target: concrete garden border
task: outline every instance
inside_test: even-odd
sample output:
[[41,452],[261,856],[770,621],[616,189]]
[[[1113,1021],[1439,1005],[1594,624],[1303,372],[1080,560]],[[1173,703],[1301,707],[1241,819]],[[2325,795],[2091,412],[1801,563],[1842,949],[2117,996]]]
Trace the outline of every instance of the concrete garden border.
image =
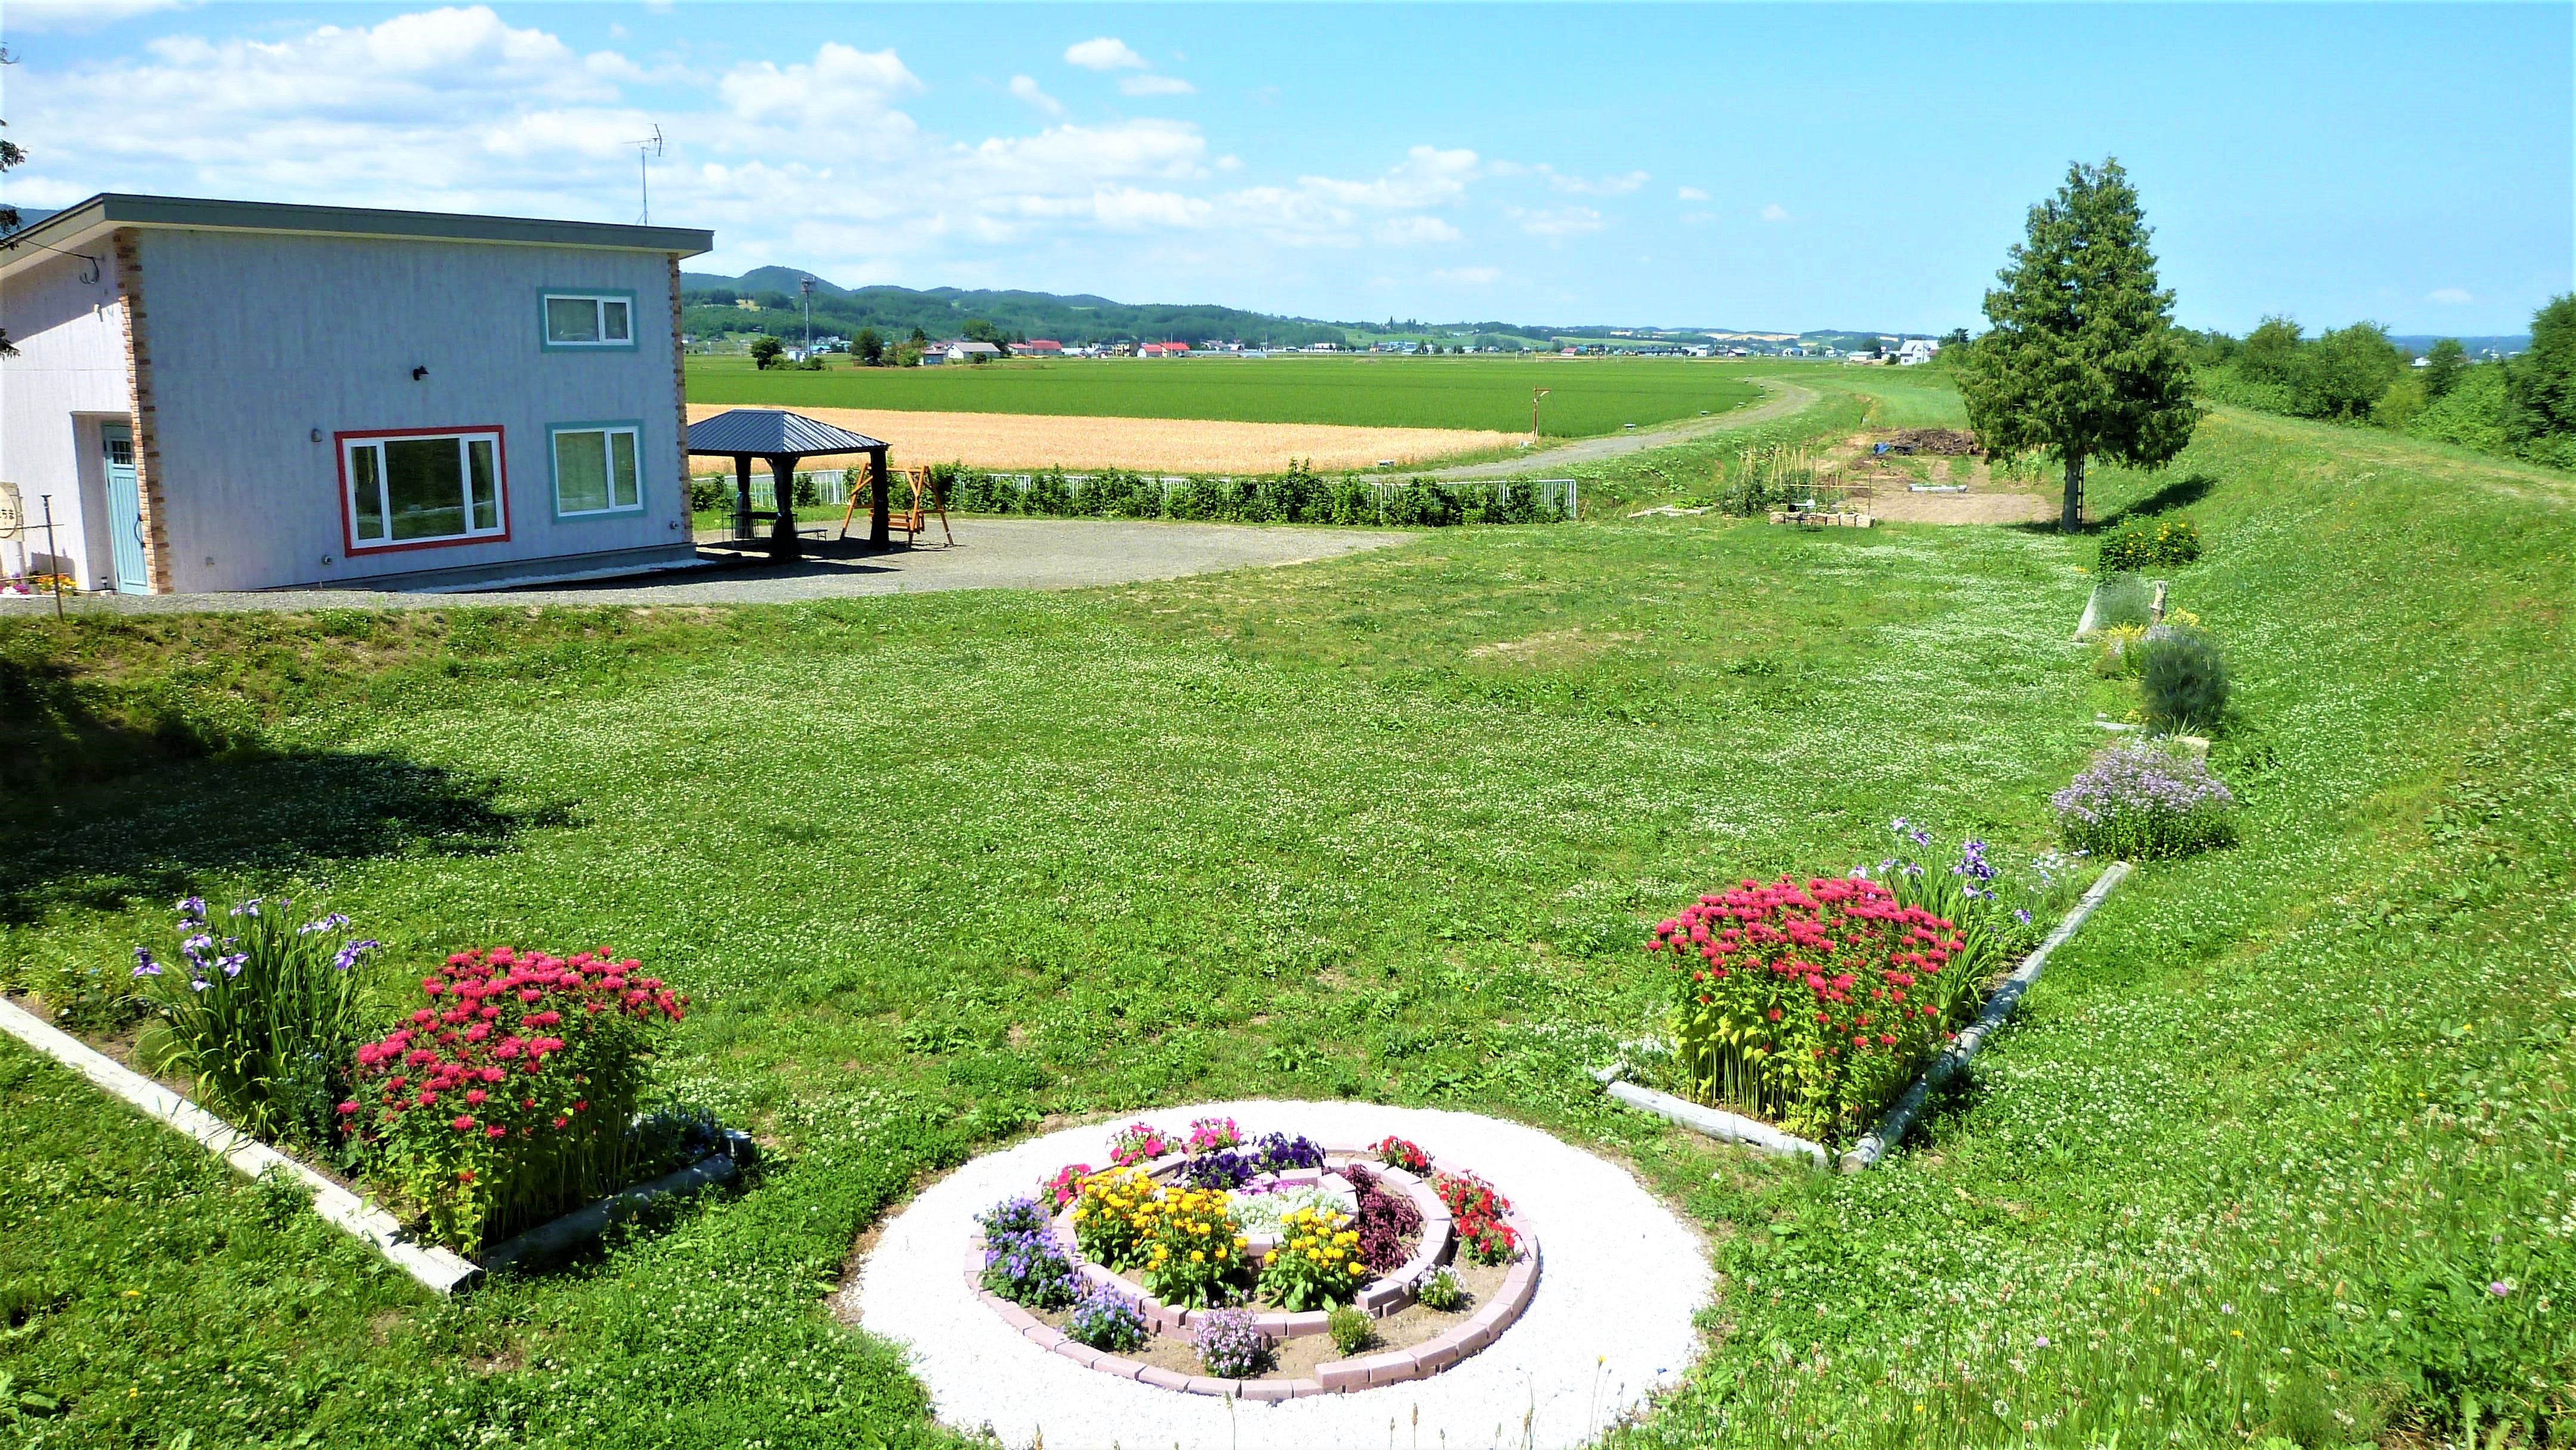
[[1933,1091],[1951,1079],[1977,1051],[1986,1037],[2010,1016],[2028,987],[2037,981],[2050,955],[2067,941],[2131,870],[2129,863],[2114,860],[2038,947],[1998,984],[1977,1019],[1931,1059],[1922,1072],[1872,1130],[1837,1158],[1824,1146],[1753,1118],[1698,1104],[1624,1080],[1625,1060],[1593,1073],[1613,1098],[1722,1141],[1736,1142],[1774,1156],[1805,1158],[1820,1167],[1835,1164],[1848,1174],[1875,1167],[1906,1133]]
[[1355,1102],[1251,1100],[1182,1105],[1139,1115],[1171,1134],[1198,1116],[1231,1115],[1251,1138],[1270,1131],[1303,1132],[1323,1142],[1373,1142],[1390,1132],[1431,1148],[1444,1161],[1503,1171],[1518,1223],[1546,1241],[1526,1305],[1484,1348],[1424,1377],[1275,1400],[1188,1393],[1091,1369],[1034,1344],[968,1286],[963,1269],[981,1211],[1030,1190],[1068,1162],[1097,1162],[1114,1121],[1064,1129],[980,1156],[931,1184],[885,1220],[834,1307],[846,1322],[901,1343],[942,1424],[1017,1446],[1179,1445],[1190,1450],[1291,1450],[1379,1444],[1397,1421],[1424,1446],[1510,1444],[1541,1450],[1589,1444],[1658,1389],[1676,1385],[1706,1344],[1693,1321],[1713,1282],[1704,1241],[1626,1168],[1530,1127],[1476,1114]]
[[[970,1291],[1031,1343],[1111,1376],[1176,1391],[1258,1401],[1273,1401],[1395,1384],[1435,1374],[1487,1347],[1521,1315],[1535,1290],[1542,1261],[1540,1243],[1525,1218],[1516,1211],[1504,1216],[1521,1250],[1492,1299],[1457,1327],[1418,1345],[1324,1363],[1310,1380],[1238,1380],[1184,1375],[1084,1345],[982,1287],[984,1237],[974,1234],[965,1257],[965,1275]],[[1424,1179],[1398,1167],[1366,1164],[1385,1181],[1401,1188],[1423,1217],[1419,1246],[1406,1262],[1365,1286],[1355,1302],[1371,1318],[1384,1318],[1414,1304],[1421,1283],[1449,1260],[1455,1247],[1454,1219]],[[1154,1332],[1173,1336],[1197,1328],[1212,1311],[1168,1305],[1156,1299],[1135,1281],[1078,1255],[1075,1268],[1087,1283],[1109,1285],[1136,1299]],[[1274,1341],[1327,1334],[1328,1312],[1256,1312],[1253,1326]],[[1169,1155],[1138,1166],[1158,1176],[1185,1161],[1187,1155]],[[1328,1156],[1365,1161],[1366,1146],[1327,1146]],[[1279,1176],[1283,1186],[1303,1186],[1322,1175],[1310,1170]],[[1054,1222],[1062,1243],[1073,1246],[1068,1207]]]
[[281,1170],[309,1188],[316,1213],[370,1246],[435,1294],[452,1295],[479,1282],[488,1270],[532,1268],[600,1236],[613,1224],[631,1219],[658,1200],[736,1177],[753,1153],[750,1139],[728,1129],[722,1149],[678,1171],[617,1193],[490,1248],[472,1260],[414,1238],[393,1215],[299,1159],[231,1125],[183,1095],[127,1067],[6,999],[0,999],[0,1026],[38,1052],[76,1070],[110,1094],[193,1139],[249,1178]]

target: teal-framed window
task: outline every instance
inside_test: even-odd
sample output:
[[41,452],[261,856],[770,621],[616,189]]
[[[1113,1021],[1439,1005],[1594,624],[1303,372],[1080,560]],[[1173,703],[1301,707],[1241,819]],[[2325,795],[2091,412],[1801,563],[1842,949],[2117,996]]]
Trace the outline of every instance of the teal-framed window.
[[545,288],[540,295],[541,347],[547,351],[631,350],[637,347],[635,293],[631,291]]
[[554,517],[561,521],[639,514],[645,509],[641,473],[641,425],[639,420],[553,424],[548,429]]

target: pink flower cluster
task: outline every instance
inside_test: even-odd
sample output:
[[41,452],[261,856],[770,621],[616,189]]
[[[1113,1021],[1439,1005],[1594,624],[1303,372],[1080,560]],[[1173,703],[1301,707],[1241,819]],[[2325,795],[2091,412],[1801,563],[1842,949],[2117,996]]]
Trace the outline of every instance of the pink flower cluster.
[[1128,1167],[1174,1152],[1178,1145],[1150,1124],[1139,1121],[1118,1132],[1111,1140],[1111,1154],[1113,1165]]
[[1681,914],[1658,925],[1646,949],[1672,958],[1680,1045],[1696,1080],[1736,1082],[1735,1095],[1762,1098],[1777,1112],[1792,1098],[1807,1099],[1809,1127],[1859,1108],[1890,1075],[1889,1065],[1917,1062],[1949,1024],[1939,1021],[1938,995],[1927,986],[1965,945],[1955,924],[1918,908],[1902,906],[1883,884],[1858,876],[1812,879],[1802,885],[1785,876],[1768,884],[1747,879],[1737,889],[1703,896]]
[[504,947],[455,954],[420,986],[426,1000],[403,1026],[358,1049],[357,1081],[374,1095],[371,1113],[356,1098],[339,1105],[340,1114],[389,1147],[407,1192],[444,1242],[470,1248],[490,1219],[588,1192],[616,1174],[626,1151],[626,1125],[643,1090],[653,1028],[683,1019],[688,999],[641,971],[641,963],[601,948],[563,958]]

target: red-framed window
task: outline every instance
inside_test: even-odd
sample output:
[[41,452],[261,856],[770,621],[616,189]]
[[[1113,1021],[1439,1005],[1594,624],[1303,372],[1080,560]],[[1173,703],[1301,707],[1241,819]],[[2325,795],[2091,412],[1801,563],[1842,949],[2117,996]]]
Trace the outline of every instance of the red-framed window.
[[350,555],[508,540],[510,536],[503,429],[496,426],[356,431],[336,433],[345,547]]

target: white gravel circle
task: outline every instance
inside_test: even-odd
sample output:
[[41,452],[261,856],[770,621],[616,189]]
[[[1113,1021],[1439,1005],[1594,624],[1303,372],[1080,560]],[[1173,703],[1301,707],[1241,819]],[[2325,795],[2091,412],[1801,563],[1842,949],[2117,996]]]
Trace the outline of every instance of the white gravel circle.
[[961,1270],[978,1211],[1033,1188],[1070,1161],[1107,1165],[1107,1140],[1123,1121],[1064,1130],[976,1160],[927,1189],[890,1221],[843,1298],[842,1310],[868,1330],[904,1345],[941,1421],[969,1434],[989,1429],[1005,1446],[1145,1450],[1251,1450],[1374,1445],[1396,1424],[1398,1444],[1468,1446],[1580,1446],[1655,1388],[1676,1383],[1702,1345],[1691,1319],[1708,1298],[1711,1277],[1702,1241],[1622,1168],[1525,1126],[1465,1113],[1342,1102],[1241,1101],[1159,1110],[1140,1117],[1173,1134],[1199,1116],[1234,1116],[1248,1136],[1281,1130],[1340,1145],[1397,1134],[1490,1180],[1526,1218],[1542,1247],[1542,1267],[1534,1297],[1518,1321],[1488,1349],[1428,1380],[1269,1404],[1171,1392],[1093,1371],[1025,1341],[970,1292]]

